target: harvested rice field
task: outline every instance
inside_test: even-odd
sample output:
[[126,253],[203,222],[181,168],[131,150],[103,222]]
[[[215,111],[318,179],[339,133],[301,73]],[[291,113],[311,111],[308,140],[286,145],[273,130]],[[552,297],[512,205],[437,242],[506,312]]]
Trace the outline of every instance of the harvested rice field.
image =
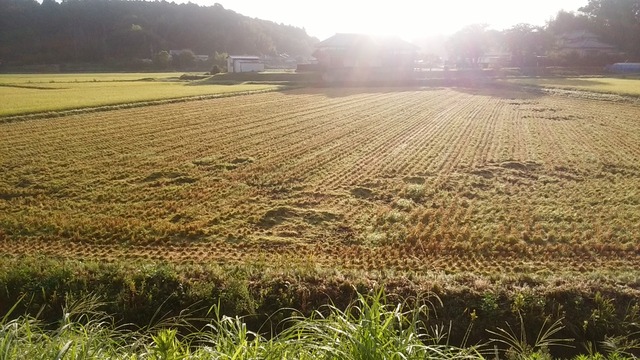
[[162,260],[174,263],[267,264],[407,272],[537,273],[630,272],[640,267],[640,109],[636,104],[563,97],[501,89],[385,89],[302,89],[2,123],[0,129],[0,252],[11,255],[44,254],[52,257],[109,261]]

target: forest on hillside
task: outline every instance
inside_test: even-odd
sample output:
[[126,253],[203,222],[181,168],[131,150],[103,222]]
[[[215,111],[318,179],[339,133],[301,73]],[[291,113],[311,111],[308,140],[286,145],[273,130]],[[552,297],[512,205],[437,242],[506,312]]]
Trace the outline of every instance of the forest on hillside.
[[[77,70],[213,70],[213,64],[224,70],[226,55],[268,55],[277,63],[292,66],[309,58],[318,39],[309,36],[304,29],[241,15],[218,4],[203,6],[162,1],[120,0],[53,0],[0,0],[0,70],[26,71]],[[439,38],[413,41],[422,48],[417,57],[427,64],[441,64],[444,59],[462,66],[476,66],[490,57],[511,55],[505,66],[528,67],[541,65],[552,66],[601,66],[616,62],[640,62],[640,0],[585,0],[585,5],[574,12],[561,11],[544,26],[516,23],[510,28],[499,31],[482,24],[472,24],[451,35]],[[54,64],[55,68],[35,68],[44,64]],[[605,49],[592,48],[594,44]]]
[[218,4],[206,7],[193,4],[179,4],[161,1],[81,0],[63,0],[60,4],[53,0],[44,0],[40,3],[34,0],[0,0],[0,63],[11,65],[72,63],[93,63],[129,66],[144,59],[148,62],[155,60],[157,67],[162,67],[164,51],[189,49],[193,54],[215,56],[223,53],[300,57],[308,57],[312,51],[312,45],[318,40],[307,35],[304,29],[241,15]]

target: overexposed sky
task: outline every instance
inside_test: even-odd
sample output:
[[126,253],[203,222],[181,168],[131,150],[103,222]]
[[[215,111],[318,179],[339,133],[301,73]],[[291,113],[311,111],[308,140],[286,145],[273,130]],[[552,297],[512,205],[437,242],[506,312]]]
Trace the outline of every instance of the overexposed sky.
[[[317,37],[321,40],[339,32],[364,33],[392,35],[398,35],[407,40],[425,36],[441,34],[450,34],[469,24],[478,23],[488,24],[493,29],[501,30],[519,23],[529,23],[535,25],[544,25],[546,21],[555,16],[559,10],[575,11],[580,7],[587,4],[589,0],[444,0],[434,1],[412,0],[370,1],[333,0],[191,0],[191,2],[206,6],[210,6],[217,2],[226,8],[248,16],[305,28],[308,34]],[[173,0],[177,2],[187,2],[190,0]]]

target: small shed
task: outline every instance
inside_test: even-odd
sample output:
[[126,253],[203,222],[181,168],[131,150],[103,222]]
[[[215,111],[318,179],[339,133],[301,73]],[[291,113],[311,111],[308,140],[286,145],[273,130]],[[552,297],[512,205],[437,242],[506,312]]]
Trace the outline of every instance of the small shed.
[[231,73],[250,72],[257,72],[264,71],[265,68],[264,63],[260,57],[256,56],[227,56],[227,71]]

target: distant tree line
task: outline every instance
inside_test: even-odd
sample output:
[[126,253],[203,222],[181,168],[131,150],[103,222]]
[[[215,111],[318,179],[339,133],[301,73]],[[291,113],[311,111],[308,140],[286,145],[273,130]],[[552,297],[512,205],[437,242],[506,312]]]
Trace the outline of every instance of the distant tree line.
[[[588,0],[588,4],[582,7],[576,12],[561,11],[544,26],[535,26],[528,24],[518,24],[504,31],[491,30],[486,25],[478,24],[468,26],[451,36],[447,43],[449,56],[458,62],[470,67],[478,66],[482,58],[490,52],[506,52],[511,54],[511,65],[520,66],[535,66],[542,60],[547,65],[600,65],[617,61],[640,61],[640,0]],[[586,31],[595,35],[603,42],[615,46],[618,54],[598,54],[585,57],[570,51],[560,51],[558,39],[569,33]]]
[[[174,66],[182,67],[196,60],[193,55],[210,55],[212,59],[209,65],[223,66],[220,54],[232,54],[309,56],[317,39],[307,36],[305,29],[247,17],[225,8],[219,4],[205,7],[193,4],[177,4],[163,1],[79,0],[64,0],[60,3],[53,0],[43,0],[41,4],[34,0],[0,0],[0,63],[16,65],[67,63],[97,63],[126,64],[143,61],[162,68]],[[168,55],[171,49],[191,50],[173,61]]]

